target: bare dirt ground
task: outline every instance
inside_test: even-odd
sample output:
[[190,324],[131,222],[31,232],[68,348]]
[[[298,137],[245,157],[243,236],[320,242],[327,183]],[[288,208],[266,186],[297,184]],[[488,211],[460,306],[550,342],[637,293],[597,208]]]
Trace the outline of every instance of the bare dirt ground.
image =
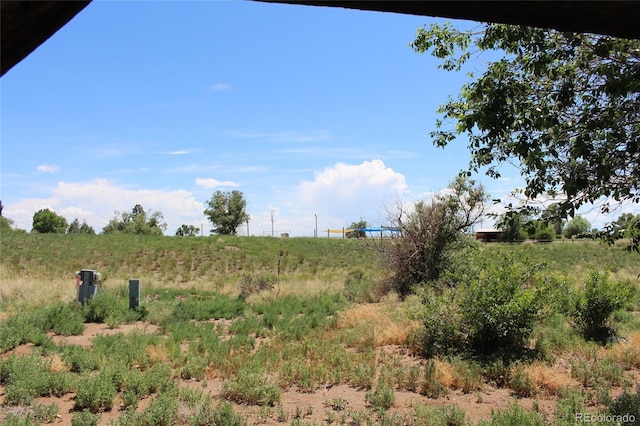
[[[280,405],[275,407],[261,407],[233,404],[234,410],[244,415],[250,425],[273,425],[290,424],[294,418],[298,417],[306,423],[327,423],[330,414],[339,422],[340,416],[354,410],[363,412],[367,407],[365,400],[366,391],[355,389],[347,385],[336,385],[317,389],[311,393],[304,393],[293,390],[282,391]],[[549,419],[553,418],[556,405],[556,397],[552,391],[542,391],[534,398],[524,398],[516,397],[511,389],[500,388],[484,385],[480,391],[465,393],[458,389],[451,390],[444,396],[437,399],[428,398],[416,393],[395,390],[395,404],[389,411],[395,413],[413,413],[417,404],[433,407],[454,405],[466,413],[467,419],[475,423],[482,419],[490,419],[492,410],[503,411],[516,400],[526,410],[536,410]],[[56,344],[63,342],[90,347],[95,336],[119,333],[128,333],[135,330],[150,333],[156,332],[159,327],[143,322],[127,324],[112,329],[104,324],[88,323],[82,336],[62,336],[50,335]],[[75,394],[71,393],[59,398],[38,398],[37,402],[48,405],[56,402],[59,408],[59,414],[54,424],[61,425],[71,425]],[[214,401],[220,400],[222,381],[216,378],[209,378],[203,381],[181,381],[180,386],[198,389],[211,396]],[[545,374],[557,377],[563,384],[569,384],[569,364],[560,360]],[[99,425],[108,425],[123,415],[121,402],[117,400],[113,410],[101,414]],[[30,408],[27,407],[9,407],[4,405],[4,388],[0,386],[0,421],[4,419],[8,413],[21,414]],[[33,344],[25,344],[1,356],[4,358],[14,353],[28,355],[33,348]],[[401,346],[388,345],[378,349],[392,353],[403,353]],[[628,372],[633,377],[635,383],[640,383],[640,370]],[[151,399],[147,398],[138,406],[138,411],[143,411]],[[612,389],[612,395],[620,394],[621,389]],[[413,358],[406,362],[421,362]],[[573,381],[574,386],[579,387],[578,383]]]

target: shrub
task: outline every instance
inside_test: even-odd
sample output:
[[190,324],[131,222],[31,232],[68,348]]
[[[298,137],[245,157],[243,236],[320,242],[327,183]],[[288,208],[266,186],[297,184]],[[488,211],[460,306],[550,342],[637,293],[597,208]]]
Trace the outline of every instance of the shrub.
[[119,298],[114,294],[106,291],[99,291],[93,298],[88,300],[83,306],[82,313],[86,322],[102,323],[118,321],[123,322],[130,316],[127,299]]
[[466,341],[467,336],[466,327],[460,310],[455,301],[455,291],[450,291],[441,296],[436,295],[431,291],[425,289],[418,293],[422,296],[423,306],[423,311],[420,315],[423,328],[419,333],[419,337],[424,355],[428,357],[439,356],[449,356],[458,354],[465,351],[467,342]]
[[429,202],[420,201],[414,205],[414,211],[407,214],[403,206],[399,205],[396,212],[390,212],[390,223],[400,232],[387,243],[379,245],[387,262],[390,273],[386,287],[397,292],[401,297],[405,297],[417,286],[435,284],[443,273],[454,266],[454,254],[463,247],[473,244],[474,240],[465,235],[465,231],[480,219],[488,197],[482,186],[465,177],[459,176],[449,185],[446,195],[438,195]]
[[373,293],[373,285],[370,278],[362,267],[354,267],[348,271],[344,284],[344,289],[343,294],[347,301],[359,303],[369,303],[377,301]]
[[148,425],[163,426],[169,426],[174,425],[179,409],[179,403],[176,396],[173,392],[161,394],[151,402],[144,412],[144,424]]
[[628,283],[610,283],[608,279],[608,274],[593,271],[590,275],[585,287],[584,293],[581,294],[574,312],[574,319],[579,330],[583,333],[586,338],[603,343],[615,335],[615,331],[611,325],[610,318],[615,311],[620,309],[633,298],[633,287]]
[[623,393],[610,403],[609,410],[610,415],[623,416],[627,415],[628,421],[621,422],[618,424],[629,425],[638,424],[636,423],[640,418],[640,385],[637,385],[635,394],[631,393],[626,390]]
[[224,401],[219,402],[215,408],[212,407],[209,401],[206,403],[200,405],[194,416],[190,417],[189,422],[189,426],[206,426],[210,425],[231,426],[247,426],[247,421],[242,416],[234,411],[232,405]]
[[84,410],[79,412],[74,413],[71,422],[71,426],[96,426],[100,418],[99,414],[90,412],[89,410]]
[[244,403],[252,405],[267,405],[272,406],[280,401],[280,388],[267,382],[267,379],[263,373],[251,371],[243,370],[240,371],[236,380],[225,382],[222,387],[221,394],[225,399],[239,403]]
[[511,426],[515,425],[522,426],[544,426],[545,424],[544,420],[537,412],[533,411],[530,412],[525,410],[515,402],[503,411],[492,411],[490,422],[482,421],[478,424],[484,426]]
[[257,274],[245,273],[242,277],[240,282],[238,285],[238,289],[242,298],[245,298],[252,294],[267,290],[271,290],[278,281],[276,276],[272,274]]
[[51,330],[57,334],[66,336],[82,334],[85,328],[83,315],[75,307],[74,303],[67,303],[57,302],[46,309],[47,325],[47,329]]
[[365,402],[375,409],[380,410],[389,410],[395,403],[395,395],[392,383],[391,384],[388,378],[381,377],[374,392],[367,392],[365,395]]
[[461,299],[461,314],[469,333],[470,346],[473,352],[483,355],[497,355],[507,358],[520,356],[528,349],[527,344],[534,327],[543,317],[543,308],[545,300],[540,272],[541,265],[530,264],[525,258],[524,263],[518,263],[507,257],[502,264],[487,262],[484,266],[484,272],[471,282]]
[[79,411],[87,410],[96,413],[102,409],[112,409],[117,390],[114,384],[106,374],[100,373],[96,377],[86,376],[81,379],[77,388],[74,410]]

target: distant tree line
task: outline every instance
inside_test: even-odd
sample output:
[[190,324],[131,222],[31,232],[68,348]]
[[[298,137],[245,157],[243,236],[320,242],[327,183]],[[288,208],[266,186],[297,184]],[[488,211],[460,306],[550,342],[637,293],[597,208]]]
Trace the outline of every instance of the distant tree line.
[[[246,211],[246,202],[242,192],[235,190],[230,192],[216,191],[206,203],[208,207],[203,212],[213,225],[212,234],[225,235],[236,235],[239,227],[250,219]],[[164,235],[168,225],[163,220],[163,215],[161,211],[145,210],[141,204],[136,204],[129,213],[116,211],[114,216],[102,230],[102,234],[128,234],[158,236]],[[76,217],[70,224],[66,218],[50,209],[46,208],[37,211],[33,216],[31,233],[88,234],[96,234],[95,230],[83,220],[82,224]],[[184,237],[195,236],[199,235],[200,229],[192,225],[183,224],[176,230],[175,235]],[[12,230],[13,221],[2,216],[3,205],[0,200],[0,231]]]

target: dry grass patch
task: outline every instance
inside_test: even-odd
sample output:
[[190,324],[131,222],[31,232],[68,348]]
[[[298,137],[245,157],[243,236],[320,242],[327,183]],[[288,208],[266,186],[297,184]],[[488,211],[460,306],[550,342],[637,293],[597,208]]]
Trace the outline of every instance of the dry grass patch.
[[50,372],[54,373],[64,371],[68,371],[69,369],[67,365],[61,358],[58,354],[54,354],[54,355],[50,357],[49,370]]
[[614,361],[621,365],[625,369],[627,370],[640,368],[640,330],[636,330],[624,338],[625,339],[609,348],[603,348],[603,351]]
[[576,386],[577,382],[567,374],[556,369],[542,362],[533,362],[535,363],[523,367],[523,371],[531,380],[538,391],[541,391],[549,395],[559,395],[560,391],[565,388]]
[[354,329],[359,331],[363,338],[373,335],[373,342],[376,348],[387,345],[401,345],[405,344],[411,335],[419,328],[420,324],[418,321],[405,318],[397,318],[390,314],[385,304],[364,304],[352,307],[340,313],[338,320],[338,328],[343,329]]

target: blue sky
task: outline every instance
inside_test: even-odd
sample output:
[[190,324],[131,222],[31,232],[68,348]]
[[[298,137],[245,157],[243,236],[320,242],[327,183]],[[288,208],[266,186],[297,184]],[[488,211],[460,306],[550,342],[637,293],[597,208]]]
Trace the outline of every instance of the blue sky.
[[[85,220],[99,232],[116,211],[130,211],[135,204],[163,213],[171,236],[182,223],[211,229],[203,214],[204,204],[215,191],[239,190],[244,194],[250,216],[249,233],[255,235],[288,232],[293,236],[313,236],[316,218],[319,231],[344,227],[363,218],[375,226],[385,222],[386,210],[399,198],[412,203],[440,190],[469,162],[465,141],[456,142],[444,150],[433,147],[428,133],[434,129],[438,106],[457,94],[467,75],[437,70],[437,61],[430,56],[415,54],[409,46],[417,27],[444,20],[425,17],[341,9],[235,1],[159,2],[95,1],[45,43],[1,78],[1,194],[5,215],[29,231],[35,211],[49,207],[68,219]],[[516,172],[499,181],[478,177],[494,198],[503,197],[522,182]],[[464,28],[475,28],[475,22],[453,22]]]

